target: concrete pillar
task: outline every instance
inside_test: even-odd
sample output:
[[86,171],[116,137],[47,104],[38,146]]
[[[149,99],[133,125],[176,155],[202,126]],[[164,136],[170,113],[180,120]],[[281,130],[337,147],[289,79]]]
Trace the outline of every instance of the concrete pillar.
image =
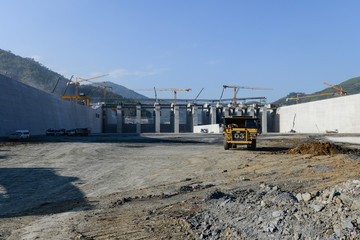
[[224,107],[223,110],[225,118],[226,117],[230,116],[229,107]]
[[198,125],[198,107],[194,105],[192,109],[193,125],[193,127]]
[[255,111],[252,107],[251,109],[250,107],[249,116],[254,117],[255,117]]
[[240,107],[236,107],[235,110],[235,115],[238,116],[242,116],[242,109]]
[[155,133],[160,133],[161,116],[161,113],[160,115],[161,111],[160,106],[157,102],[155,105]]
[[123,116],[122,107],[123,106],[119,105],[117,107],[117,131],[115,132],[120,133],[122,133],[123,129],[122,124],[123,126]]
[[137,105],[136,108],[136,133],[140,134],[141,132],[141,105]]
[[268,108],[264,107],[262,109],[262,124],[261,122],[262,128],[262,133],[266,133],[268,132],[267,125],[267,109]]
[[212,124],[216,124],[216,117],[217,115],[216,106],[211,106],[210,109],[210,123]]
[[174,106],[174,133],[179,133],[180,120],[179,115],[179,106]]

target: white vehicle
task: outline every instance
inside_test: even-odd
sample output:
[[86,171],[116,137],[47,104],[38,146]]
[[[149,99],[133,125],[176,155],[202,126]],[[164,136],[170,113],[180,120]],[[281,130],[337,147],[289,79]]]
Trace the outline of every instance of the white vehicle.
[[28,139],[30,137],[30,133],[29,130],[16,130],[14,133],[10,134],[9,139],[10,140],[15,140]]

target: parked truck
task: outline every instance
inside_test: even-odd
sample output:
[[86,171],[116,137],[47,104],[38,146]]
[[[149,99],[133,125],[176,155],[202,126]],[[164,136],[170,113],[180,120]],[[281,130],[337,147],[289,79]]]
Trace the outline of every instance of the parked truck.
[[259,119],[249,116],[229,116],[224,118],[224,127],[223,131],[224,141],[224,149],[227,150],[231,148],[235,148],[239,145],[247,145],[247,148],[252,149],[256,149],[256,140],[257,136],[261,133],[261,127],[259,123]]

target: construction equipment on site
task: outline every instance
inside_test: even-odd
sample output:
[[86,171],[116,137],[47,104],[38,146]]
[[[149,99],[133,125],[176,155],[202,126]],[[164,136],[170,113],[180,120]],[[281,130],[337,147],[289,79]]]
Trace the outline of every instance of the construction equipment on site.
[[195,104],[198,98],[204,89],[205,88],[202,88],[196,97],[193,102]]
[[155,91],[155,94],[157,98],[156,91],[172,91],[174,94],[174,106],[176,106],[176,102],[177,92],[180,91],[188,91],[186,92],[193,90],[191,89],[178,89],[174,88],[162,89],[156,89],[155,87],[152,89],[129,89],[127,90],[138,91]]
[[322,82],[325,84],[339,91],[340,91],[340,96],[343,96],[345,94],[346,96],[347,92],[343,90],[342,86],[339,87],[341,88],[338,88],[332,85],[325,82]]
[[[223,92],[225,88],[233,88],[234,90],[233,107],[236,107],[237,105],[236,100],[236,96],[239,89],[244,89],[261,90],[274,90],[271,88],[261,88],[253,87],[237,86],[231,86],[223,85]],[[221,96],[222,98],[222,95]]]
[[103,82],[103,84],[95,82],[93,82],[89,80],[86,81],[93,83],[91,84],[95,84],[103,87],[104,99],[104,104],[106,104],[106,88],[112,89],[112,88],[111,86],[107,86],[105,83],[107,82]]
[[62,99],[75,99],[77,103],[78,98],[79,99],[85,99],[87,103],[85,104],[88,106],[90,106],[89,96],[61,96]]
[[318,94],[306,96],[299,97],[300,93],[299,95],[298,93],[296,98],[286,98],[286,101],[293,100],[297,100],[297,104],[299,104],[299,99],[308,98],[320,96],[330,95],[334,95],[334,93],[325,93],[321,94]]
[[[80,82],[88,81],[94,79],[99,78],[110,75],[108,74],[103,74],[105,75],[96,76],[91,78],[85,79],[80,77],[76,77],[74,82],[69,81],[67,84],[69,85],[70,84],[75,84],[75,94],[76,98],[78,95],[78,87]],[[75,97],[75,101],[77,104],[77,98],[76,99]]]
[[227,150],[230,148],[235,148],[239,145],[247,145],[247,148],[256,149],[256,138],[261,132],[261,127],[258,119],[250,116],[230,116],[226,117],[223,117],[225,124],[223,132],[224,140],[224,149]]

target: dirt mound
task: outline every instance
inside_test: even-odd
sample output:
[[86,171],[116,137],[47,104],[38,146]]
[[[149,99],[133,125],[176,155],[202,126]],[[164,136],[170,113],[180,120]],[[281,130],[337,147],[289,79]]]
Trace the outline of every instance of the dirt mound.
[[305,143],[297,146],[285,152],[285,153],[290,154],[310,154],[314,156],[326,155],[343,154],[348,153],[348,151],[334,144],[327,142],[317,142],[313,143]]

